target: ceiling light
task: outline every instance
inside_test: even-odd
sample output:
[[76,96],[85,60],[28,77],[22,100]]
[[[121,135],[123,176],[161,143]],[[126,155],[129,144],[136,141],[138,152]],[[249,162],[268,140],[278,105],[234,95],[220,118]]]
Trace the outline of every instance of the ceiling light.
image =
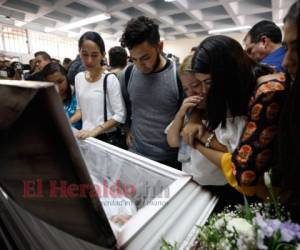
[[209,34],[222,33],[234,31],[246,30],[251,28],[251,26],[238,26],[236,27],[227,28],[221,29],[209,30],[208,33]]
[[80,33],[73,32],[69,31],[68,33],[68,37],[73,38],[75,38],[80,36]]
[[22,21],[16,20],[14,20],[14,25],[18,27],[19,27],[23,26],[27,23]]
[[164,39],[169,40],[176,40],[176,37],[174,36],[168,36]]
[[165,0],[165,2],[173,2],[177,0],[175,0]]
[[4,19],[10,20],[10,17],[5,15],[0,15],[1,18],[6,18]]
[[107,14],[102,14],[87,18],[86,18],[76,22],[59,27],[55,28],[49,28],[47,27],[43,30],[48,33],[51,32],[58,30],[62,31],[66,31],[71,29],[80,28],[83,26],[94,23],[106,20],[110,18],[111,18],[111,16]]
[[198,36],[194,33],[189,33],[185,35],[189,38],[195,38]]
[[52,32],[56,30],[57,29],[53,28],[45,27],[44,30],[46,33]]
[[57,28],[59,30],[64,31],[80,27],[90,24],[106,20],[110,18],[111,18],[111,16],[107,14],[101,14],[99,15],[83,19],[79,21]]

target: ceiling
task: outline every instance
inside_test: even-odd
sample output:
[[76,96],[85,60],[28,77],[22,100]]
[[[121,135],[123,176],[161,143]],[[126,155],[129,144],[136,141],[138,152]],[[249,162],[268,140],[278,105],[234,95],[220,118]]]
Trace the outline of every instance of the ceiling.
[[[0,0],[0,22],[11,23],[33,30],[44,31],[45,27],[50,28],[59,27],[89,17],[104,13],[110,14],[111,18],[107,20],[71,30],[78,34],[87,30],[94,30],[107,36],[105,38],[118,39],[122,33],[125,24],[130,18],[145,15],[156,19],[160,26],[161,36],[168,40],[169,39],[193,38],[208,34],[208,30],[215,29],[220,29],[238,26],[252,25],[257,22],[263,19],[273,20],[277,23],[281,23],[284,15],[289,7],[296,0],[176,0],[172,2],[167,2],[163,0]],[[63,31],[55,31],[54,33],[66,35]]]

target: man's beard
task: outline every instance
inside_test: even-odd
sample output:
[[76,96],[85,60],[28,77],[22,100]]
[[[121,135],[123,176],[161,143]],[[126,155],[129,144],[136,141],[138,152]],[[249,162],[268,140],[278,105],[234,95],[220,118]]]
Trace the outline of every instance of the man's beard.
[[155,72],[159,66],[161,61],[160,54],[161,53],[157,53],[157,56],[156,61],[154,65],[152,70],[149,72],[143,74],[151,74]]

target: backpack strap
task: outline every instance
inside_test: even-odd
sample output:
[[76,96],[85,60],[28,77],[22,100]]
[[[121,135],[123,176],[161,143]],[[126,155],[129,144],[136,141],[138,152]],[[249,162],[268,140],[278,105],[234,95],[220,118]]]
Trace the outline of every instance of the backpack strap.
[[127,91],[129,81],[134,65],[135,64],[133,64],[129,65],[126,69],[125,74],[125,87]]
[[127,111],[127,115],[126,122],[127,126],[130,127],[131,119],[130,121],[131,113],[131,103],[128,90],[128,86],[131,75],[133,70],[134,64],[130,64],[125,70],[124,77],[124,86],[123,91],[124,91],[123,95]]
[[104,99],[104,122],[108,121],[107,120],[107,104],[106,97],[107,93],[106,95],[107,91],[107,79],[110,74],[111,76],[111,73],[107,73],[109,74],[105,74],[103,82]]
[[174,72],[176,82],[177,86],[178,94],[178,111],[181,106],[182,102],[184,98],[184,93],[181,81],[179,75],[179,66],[178,68],[175,62],[173,62]]

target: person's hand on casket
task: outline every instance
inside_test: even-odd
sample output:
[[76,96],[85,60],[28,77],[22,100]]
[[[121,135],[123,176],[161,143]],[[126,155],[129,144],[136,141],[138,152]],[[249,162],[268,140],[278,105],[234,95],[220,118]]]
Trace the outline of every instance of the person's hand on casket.
[[131,217],[130,215],[122,214],[118,215],[116,215],[111,217],[111,221],[119,225],[124,225]]
[[78,139],[85,139],[89,137],[95,137],[96,135],[94,131],[92,130],[82,130],[78,131],[75,135]]

